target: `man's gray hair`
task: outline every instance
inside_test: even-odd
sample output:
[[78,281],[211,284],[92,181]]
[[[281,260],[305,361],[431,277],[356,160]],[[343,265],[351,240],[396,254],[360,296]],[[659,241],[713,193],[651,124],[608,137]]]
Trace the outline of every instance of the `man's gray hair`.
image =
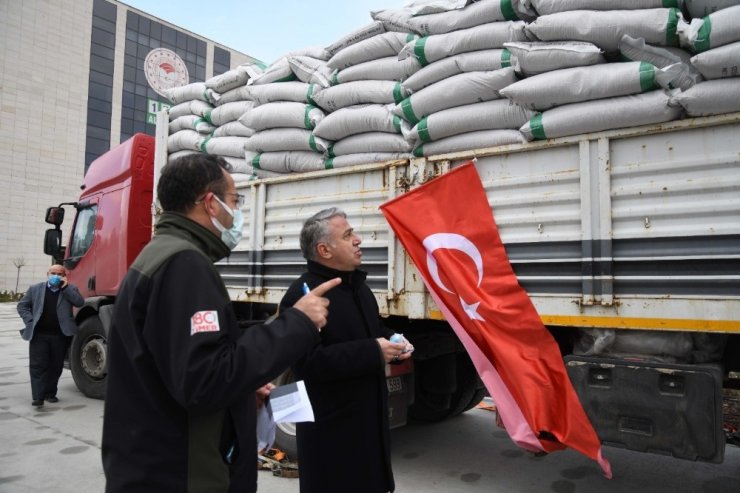
[[303,225],[300,235],[300,246],[303,256],[308,260],[316,260],[316,247],[320,242],[325,241],[329,235],[329,231],[328,224],[331,219],[338,216],[346,219],[346,213],[340,209],[335,207],[331,207],[318,212],[306,220]]

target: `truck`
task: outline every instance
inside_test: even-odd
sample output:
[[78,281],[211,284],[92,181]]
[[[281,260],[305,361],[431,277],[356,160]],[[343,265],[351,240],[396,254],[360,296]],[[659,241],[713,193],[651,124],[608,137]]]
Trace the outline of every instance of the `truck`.
[[[397,427],[408,418],[437,421],[455,416],[477,405],[486,393],[467,354],[427,291],[418,272],[379,210],[379,205],[471,159],[475,162],[513,269],[560,348],[572,382],[603,444],[668,455],[682,459],[722,462],[724,453],[723,395],[736,391],[737,379],[728,378],[740,369],[740,139],[740,112],[434,156],[361,165],[263,179],[237,180],[238,192],[246,195],[244,237],[230,257],[216,264],[245,328],[271,317],[290,283],[306,268],[297,240],[303,220],[323,207],[342,207],[363,241],[363,268],[387,326],[404,334],[415,346],[412,368],[388,371],[391,421]],[[80,329],[71,346],[70,366],[76,385],[87,396],[103,398],[106,372],[106,340],[117,289],[128,267],[151,236],[157,175],[167,161],[167,114],[159,114],[156,137],[139,134],[97,159],[88,170],[77,201],[48,208],[44,252],[62,261],[88,301],[76,314]],[[68,244],[62,247],[64,205],[76,210]],[[294,429],[288,424],[278,430],[278,446],[294,451]],[[288,370],[277,383],[294,379]]]

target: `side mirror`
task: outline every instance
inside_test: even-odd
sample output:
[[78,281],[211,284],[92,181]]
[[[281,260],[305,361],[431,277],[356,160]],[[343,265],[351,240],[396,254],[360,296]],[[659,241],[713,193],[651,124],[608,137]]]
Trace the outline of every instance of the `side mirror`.
[[56,259],[60,258],[64,255],[62,244],[62,231],[59,229],[47,229],[44,238],[44,253],[51,256]]
[[63,207],[49,207],[46,212],[45,221],[46,223],[54,225],[58,227],[64,222],[65,211]]

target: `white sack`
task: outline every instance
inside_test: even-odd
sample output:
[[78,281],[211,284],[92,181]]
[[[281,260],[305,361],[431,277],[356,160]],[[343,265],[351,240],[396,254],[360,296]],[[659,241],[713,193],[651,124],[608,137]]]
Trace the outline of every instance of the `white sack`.
[[202,140],[203,136],[194,130],[183,130],[176,132],[169,135],[167,141],[167,146],[168,154],[183,150],[200,151],[199,145]]
[[336,72],[332,78],[332,83],[337,84],[363,80],[382,80],[403,81],[421,68],[421,64],[414,58],[410,58],[403,60],[398,60],[397,56],[391,56],[361,63]]
[[321,170],[325,169],[324,163],[325,161],[324,155],[320,153],[307,151],[289,151],[285,152],[268,152],[253,154],[247,152],[247,158],[251,157],[249,162],[253,168],[284,174],[294,172],[304,172]]
[[216,103],[219,96],[211,89],[206,87],[205,83],[201,82],[197,82],[182,86],[170,88],[165,91],[165,96],[171,102],[176,105],[187,101],[198,100],[212,104]]
[[286,82],[276,83],[254,86],[250,86],[250,95],[256,105],[266,104],[267,103],[281,101],[289,101],[314,104],[312,97],[314,92],[319,89],[317,86],[299,81],[290,81]]
[[313,131],[315,135],[330,141],[337,141],[351,135],[368,132],[385,132],[406,135],[411,129],[407,122],[391,112],[389,105],[369,104],[341,108],[334,112],[330,113],[321,121],[317,125]]
[[517,73],[529,76],[560,69],[581,66],[586,66],[605,63],[605,59],[602,50],[592,43],[562,41],[564,42],[520,42],[504,43],[505,48],[510,51],[515,62],[514,66]]
[[245,85],[246,86],[241,86],[221,94],[219,99],[217,103],[217,106],[232,102],[241,101],[251,100],[251,86]]
[[677,119],[681,116],[682,109],[668,105],[669,96],[663,89],[651,92],[608,99],[575,103],[554,108],[537,115],[520,129],[528,140],[554,138],[613,129],[660,123]]
[[378,152],[387,153],[409,153],[412,149],[411,144],[401,135],[383,132],[368,132],[349,136],[338,141],[331,145],[327,151],[328,157],[332,157],[349,154],[368,153]]
[[181,130],[189,129],[194,130],[201,134],[210,134],[216,129],[206,118],[195,115],[186,115],[169,122],[169,134],[172,134]]
[[245,144],[249,139],[248,137],[232,136],[225,136],[223,137],[212,137],[203,139],[199,145],[201,152],[211,155],[236,157],[239,158],[244,156]]
[[440,111],[423,118],[410,132],[408,138],[413,139],[415,147],[426,142],[437,141],[450,136],[482,130],[511,129],[518,129],[525,123],[534,116],[534,112],[523,107],[507,99],[501,99],[454,107]]
[[[577,10],[632,10],[661,8],[666,6],[666,0],[563,0],[529,0],[532,6],[539,15],[546,15],[561,12]],[[674,0],[672,6],[679,7],[678,0]]]
[[414,124],[418,123],[421,118],[444,109],[478,102],[487,101],[500,98],[499,90],[517,81],[512,67],[498,70],[483,72],[471,72],[459,74],[440,81],[425,88],[407,98],[395,106],[393,113]]
[[566,104],[598,99],[602,99],[650,91],[659,88],[656,79],[656,67],[645,62],[621,62],[563,69],[531,76],[501,89],[500,94],[527,108],[541,111]]
[[679,22],[678,29],[681,45],[697,53],[702,52],[740,40],[740,5],[736,5],[711,14],[703,18],[696,18],[691,20],[690,24],[683,21]]
[[400,102],[407,94],[398,82],[390,81],[356,81],[317,90],[312,97],[315,102],[325,110],[330,112],[345,107],[353,105],[371,103],[386,104]]
[[697,84],[688,90],[674,95],[671,99],[671,105],[682,106],[691,117],[707,116],[740,111],[740,78],[734,77],[705,81]]
[[369,12],[374,21],[380,21],[383,25],[385,31],[394,32],[408,33],[412,31],[409,22],[412,16],[412,11],[405,9],[386,9],[382,10]]
[[328,67],[326,62],[321,60],[305,56],[288,57],[289,66],[298,79],[303,82],[316,84],[322,87],[328,87],[332,85],[332,70]]
[[319,137],[315,137],[309,130],[294,128],[278,128],[265,130],[256,133],[248,139],[245,145],[245,150],[249,151],[258,152],[293,151],[303,151],[326,152],[330,143]]
[[423,35],[443,34],[458,30],[465,29],[483,24],[500,21],[509,21],[534,19],[536,15],[532,10],[527,8],[524,1],[516,0],[481,0],[468,4],[465,8],[446,12],[412,17],[409,21],[409,25],[413,31]]
[[249,75],[245,67],[239,66],[234,69],[228,71],[224,73],[210,78],[205,81],[205,86],[220,94],[241,86],[245,86],[249,78]]
[[390,56],[396,56],[405,44],[417,38],[417,35],[395,32],[386,32],[360,41],[341,50],[331,57],[327,63],[328,67],[332,69],[341,70],[367,61]]
[[292,71],[287,57],[282,57],[269,66],[264,72],[256,77],[252,78],[248,81],[248,85],[261,85],[279,82],[285,82],[292,81],[296,79],[295,75]]
[[588,11],[584,10],[564,12],[541,16],[525,27],[525,31],[533,37],[542,41],[550,41],[573,40],[591,42],[606,52],[616,52],[621,38],[626,34],[634,38],[644,38],[647,43],[662,46],[678,46],[677,25],[683,16],[678,9],[659,8],[659,9],[606,11]]
[[238,121],[232,121],[234,122],[229,122],[216,128],[213,134],[214,137],[235,136],[245,137],[249,137],[254,134],[254,130],[246,127]]
[[740,4],[740,0],[683,0],[684,5],[691,18],[699,18],[704,17],[717,11],[731,6]]
[[326,169],[340,168],[357,165],[409,159],[414,156],[410,153],[362,153],[358,154],[349,154],[326,159],[325,164]]
[[323,119],[325,115],[323,111],[315,106],[296,102],[274,102],[261,105],[245,113],[239,120],[240,124],[258,131],[271,128],[289,127],[307,129],[313,129]]
[[378,21],[375,21],[370,24],[349,33],[325,48],[330,57],[334,55],[339,51],[363,40],[385,32],[385,28],[382,22]]
[[522,134],[517,130],[482,130],[448,137],[435,142],[428,143],[418,146],[414,149],[414,155],[418,157],[460,152],[512,144],[522,143],[526,142]]
[[[511,66],[511,52],[506,49],[489,49],[463,53],[434,62],[422,68],[401,83],[402,87],[412,94],[436,82],[461,73],[480,71],[491,71]],[[416,61],[414,57],[406,59]]]
[[740,76],[740,72],[738,68],[740,65],[740,42],[737,42],[712,49],[696,55],[690,59],[691,64],[707,79],[715,79],[729,77],[736,77]]
[[217,106],[206,115],[212,123],[217,126],[220,126],[230,122],[238,120],[242,115],[250,110],[254,107],[254,101],[236,101]]
[[524,21],[507,21],[490,23],[466,29],[443,34],[426,36],[410,42],[405,45],[398,55],[400,60],[410,57],[416,57],[422,65],[427,65],[436,61],[461,53],[498,48],[503,48],[504,43],[515,41],[526,41],[527,39],[524,33]]

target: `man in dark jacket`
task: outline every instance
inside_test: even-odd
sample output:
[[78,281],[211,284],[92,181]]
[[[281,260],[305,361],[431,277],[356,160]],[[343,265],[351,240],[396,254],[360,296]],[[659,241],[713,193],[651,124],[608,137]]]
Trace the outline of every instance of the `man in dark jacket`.
[[73,314],[72,306],[81,307],[84,303],[84,299],[76,286],[68,283],[65,268],[59,264],[53,264],[47,273],[47,281],[31,285],[17,305],[17,310],[24,323],[24,329],[20,332],[23,339],[29,341],[29,368],[32,392],[32,405],[36,407],[43,406],[45,400],[53,403],[58,402],[57,393],[58,382],[63,370],[64,359],[71,337],[75,335],[78,329]]
[[226,256],[239,241],[243,224],[240,207],[243,202],[222,158],[198,154],[181,158],[163,168],[157,190],[163,213],[157,223],[155,236],[133,263],[119,290],[108,341],[108,373],[102,443],[102,455],[107,492],[256,492],[256,392],[319,342],[319,330],[325,325],[328,302],[321,294],[340,282],[336,280],[322,285],[268,325],[240,329],[229,295],[213,263]]
[[393,344],[387,338],[393,334],[381,324],[376,299],[365,282],[366,273],[357,269],[361,263],[361,240],[349,224],[345,213],[335,207],[318,212],[305,222],[300,235],[301,250],[307,261],[308,271],[292,284],[281,302],[281,312],[292,306],[300,299],[304,282],[310,290],[329,279],[340,277],[343,283],[326,295],[331,303],[326,325],[321,334],[321,343],[292,367],[297,378],[304,380],[314,410],[315,422],[297,423],[297,435],[300,493],[383,493],[395,490],[390,458],[387,392],[385,377],[385,364],[410,358],[408,341]]

